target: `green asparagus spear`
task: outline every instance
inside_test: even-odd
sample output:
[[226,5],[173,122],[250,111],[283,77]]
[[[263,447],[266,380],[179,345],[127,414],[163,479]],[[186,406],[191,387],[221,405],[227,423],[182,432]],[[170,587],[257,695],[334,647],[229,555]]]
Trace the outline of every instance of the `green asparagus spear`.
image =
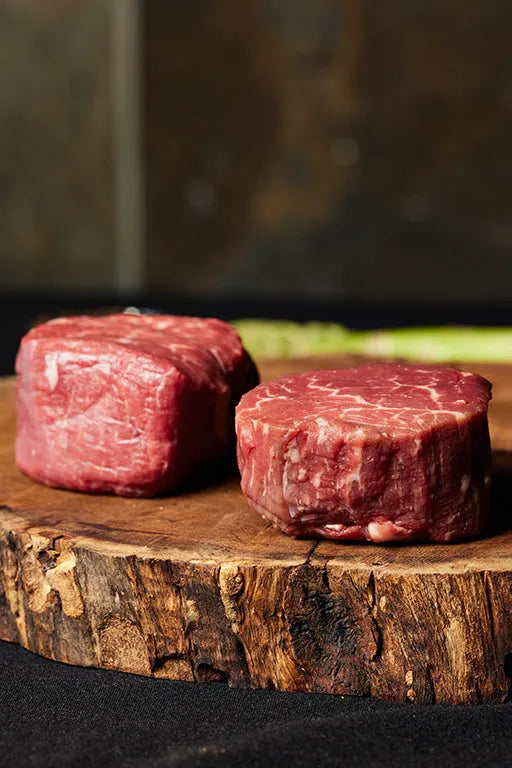
[[401,357],[405,359],[418,359],[438,363],[461,360],[471,362],[512,362],[512,328],[470,327],[447,327],[406,328],[400,329],[364,332],[351,332],[345,342],[345,352],[370,356]]
[[374,357],[398,357],[406,359],[418,359],[438,363],[454,361],[483,362],[512,362],[512,327],[422,327],[369,331],[351,331],[341,325],[315,322],[302,324],[287,321],[261,320],[240,320],[233,322],[249,351],[257,357],[284,357],[321,354],[355,354]]

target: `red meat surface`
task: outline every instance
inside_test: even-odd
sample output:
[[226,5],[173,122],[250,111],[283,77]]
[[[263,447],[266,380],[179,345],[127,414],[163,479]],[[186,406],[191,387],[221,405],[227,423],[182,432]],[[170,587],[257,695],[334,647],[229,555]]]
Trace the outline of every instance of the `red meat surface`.
[[20,469],[35,480],[53,486],[89,492],[109,492],[129,496],[148,496],[170,490],[201,468],[219,462],[234,446],[234,407],[243,393],[258,382],[256,369],[234,329],[220,320],[158,315],[115,314],[104,317],[85,316],[56,319],[33,328],[22,340],[16,361],[17,381],[17,424],[16,461]]
[[242,397],[236,414],[237,450],[243,492],[255,510],[285,532],[294,536],[368,540],[376,543],[397,540],[451,541],[474,536],[482,530],[489,512],[491,458],[487,414],[492,385],[478,375],[439,367],[390,364],[377,364],[355,368],[290,375],[260,385]]

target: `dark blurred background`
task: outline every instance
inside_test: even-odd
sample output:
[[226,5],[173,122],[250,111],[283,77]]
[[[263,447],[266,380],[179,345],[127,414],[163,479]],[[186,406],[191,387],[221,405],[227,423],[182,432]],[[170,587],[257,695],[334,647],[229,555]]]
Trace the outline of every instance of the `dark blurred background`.
[[[231,307],[243,314],[297,315],[296,306],[311,306],[310,315],[364,323],[368,306],[388,309],[371,317],[372,323],[415,320],[512,322],[512,216],[512,8],[508,0],[394,0],[192,0],[0,0],[0,282],[7,307],[29,296],[50,297],[64,306],[138,299],[179,309]],[[395,318],[397,306],[409,306],[413,314]]]

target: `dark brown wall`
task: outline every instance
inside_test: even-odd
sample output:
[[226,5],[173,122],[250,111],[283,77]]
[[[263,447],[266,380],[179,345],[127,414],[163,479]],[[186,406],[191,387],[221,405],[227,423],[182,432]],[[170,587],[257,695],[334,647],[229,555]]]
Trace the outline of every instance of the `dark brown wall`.
[[512,57],[508,54],[512,32],[512,8],[506,0],[443,0],[376,3],[353,0],[285,2],[274,0],[204,0],[192,3],[146,2],[146,156],[148,165],[147,212],[151,286],[204,291],[305,292],[317,295],[452,297],[507,297],[512,295],[512,220]]
[[112,267],[113,237],[110,100],[110,32],[108,7],[102,0],[27,0],[23,3],[5,0],[0,5],[0,288],[51,290],[88,290],[100,288],[109,281]]
[[[140,21],[142,90],[143,174],[145,180],[146,245],[141,273],[147,273],[150,290],[158,292],[310,295],[320,297],[508,299],[512,297],[512,92],[512,7],[508,0],[393,0],[142,0]],[[115,124],[112,85],[116,17],[113,0],[5,0],[0,3],[0,288],[53,290],[110,290],[121,283],[123,264],[116,252],[119,196],[115,188],[117,147],[122,131]]]

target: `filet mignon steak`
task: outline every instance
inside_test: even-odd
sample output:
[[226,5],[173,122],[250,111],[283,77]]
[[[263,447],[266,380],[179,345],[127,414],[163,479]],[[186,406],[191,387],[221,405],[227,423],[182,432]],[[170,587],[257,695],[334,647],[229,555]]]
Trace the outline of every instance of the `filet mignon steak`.
[[149,496],[169,490],[200,468],[221,460],[234,445],[234,407],[243,393],[258,382],[256,369],[235,330],[220,320],[172,316],[115,314],[104,317],[82,316],[56,319],[33,328],[22,340],[16,361],[17,381],[17,420],[16,460],[20,469],[34,479],[52,486],[91,492],[111,492],[128,496]]
[[484,525],[489,512],[491,458],[487,414],[492,385],[478,375],[440,367],[391,364],[377,364],[354,368],[289,375],[257,386],[242,398],[236,414],[237,451],[243,491],[254,510],[292,536],[366,540],[376,542],[403,540],[453,541],[477,535]]

